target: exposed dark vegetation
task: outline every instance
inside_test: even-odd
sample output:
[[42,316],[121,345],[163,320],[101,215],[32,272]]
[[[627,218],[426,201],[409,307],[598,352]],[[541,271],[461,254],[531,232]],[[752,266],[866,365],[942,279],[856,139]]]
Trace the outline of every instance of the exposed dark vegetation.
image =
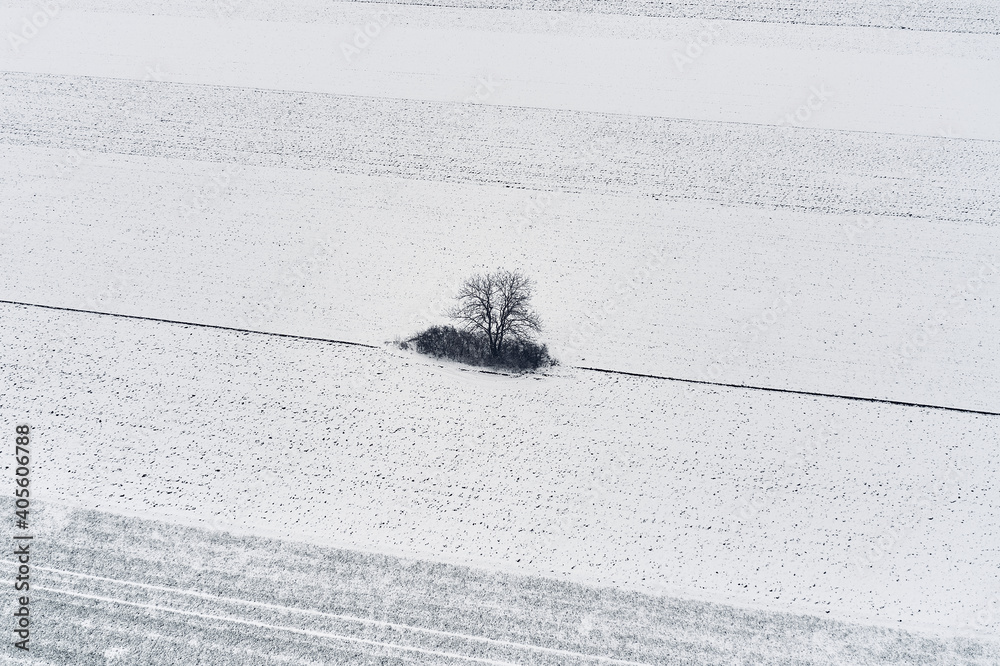
[[492,354],[487,339],[481,334],[446,325],[444,326],[433,326],[403,343],[407,347],[412,344],[417,352],[439,358],[443,358],[475,366],[493,367],[518,371],[538,370],[538,368],[555,365],[555,361],[551,358],[545,345],[536,343],[530,340],[514,339],[506,342],[498,355]]

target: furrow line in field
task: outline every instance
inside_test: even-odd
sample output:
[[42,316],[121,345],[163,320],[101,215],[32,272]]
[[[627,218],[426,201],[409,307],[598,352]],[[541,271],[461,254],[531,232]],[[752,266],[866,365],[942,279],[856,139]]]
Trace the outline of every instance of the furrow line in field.
[[[81,151],[308,170],[436,182],[487,185],[551,192],[598,193],[673,201],[696,200],[715,204],[840,214],[850,216],[877,215],[996,225],[1000,206],[991,178],[1000,164],[1000,142],[864,132],[491,105],[454,103],[86,77],[0,73],[0,143]],[[251,119],[236,124],[234,116]]]
[[[919,408],[923,408],[991,416],[1000,416],[998,412],[869,397],[813,392],[790,389],[718,382],[630,372],[583,366],[572,366],[574,369],[687,383],[707,385],[738,389],[775,392],[799,395],[841,399]],[[80,309],[4,300],[0,300],[3,304],[106,316],[187,326],[311,341],[379,349],[379,346],[356,342],[255,330],[192,322]],[[481,370],[491,374],[499,374]]]

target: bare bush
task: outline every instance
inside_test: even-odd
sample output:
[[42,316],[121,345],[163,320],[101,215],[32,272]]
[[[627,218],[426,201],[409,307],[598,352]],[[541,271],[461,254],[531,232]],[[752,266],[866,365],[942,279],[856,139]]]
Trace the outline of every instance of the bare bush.
[[506,342],[499,357],[494,357],[490,352],[488,343],[484,335],[477,332],[457,329],[452,326],[433,326],[401,344],[404,349],[412,345],[417,352],[439,358],[443,358],[475,366],[484,366],[519,371],[527,371],[558,364],[550,356],[546,346],[525,340],[515,340]]

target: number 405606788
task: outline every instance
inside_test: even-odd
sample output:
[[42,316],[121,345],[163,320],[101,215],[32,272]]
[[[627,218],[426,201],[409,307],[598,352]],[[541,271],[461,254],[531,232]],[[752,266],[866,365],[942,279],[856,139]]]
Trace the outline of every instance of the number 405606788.
[[17,525],[23,529],[27,528],[29,500],[29,470],[28,466],[30,461],[28,448],[30,441],[29,435],[30,429],[28,425],[18,425],[16,429],[16,447],[15,454],[17,466],[15,471],[17,488],[15,489],[16,503],[16,509],[15,514],[18,519]]

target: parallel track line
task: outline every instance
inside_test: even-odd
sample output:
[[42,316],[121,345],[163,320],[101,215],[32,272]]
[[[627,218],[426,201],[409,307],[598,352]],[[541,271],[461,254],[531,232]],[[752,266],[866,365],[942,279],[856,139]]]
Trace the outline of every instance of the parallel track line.
[[309,609],[303,609],[210,594],[193,590],[186,590],[116,579],[45,567],[35,567],[38,569],[55,573],[183,595],[214,601],[248,605],[289,613],[296,613],[333,619],[341,621],[380,626],[402,631],[407,631],[480,642],[503,647],[508,647],[579,659],[585,659],[624,666],[650,666],[649,664],[540,646],[472,635],[457,633],[346,615],[328,613]]

